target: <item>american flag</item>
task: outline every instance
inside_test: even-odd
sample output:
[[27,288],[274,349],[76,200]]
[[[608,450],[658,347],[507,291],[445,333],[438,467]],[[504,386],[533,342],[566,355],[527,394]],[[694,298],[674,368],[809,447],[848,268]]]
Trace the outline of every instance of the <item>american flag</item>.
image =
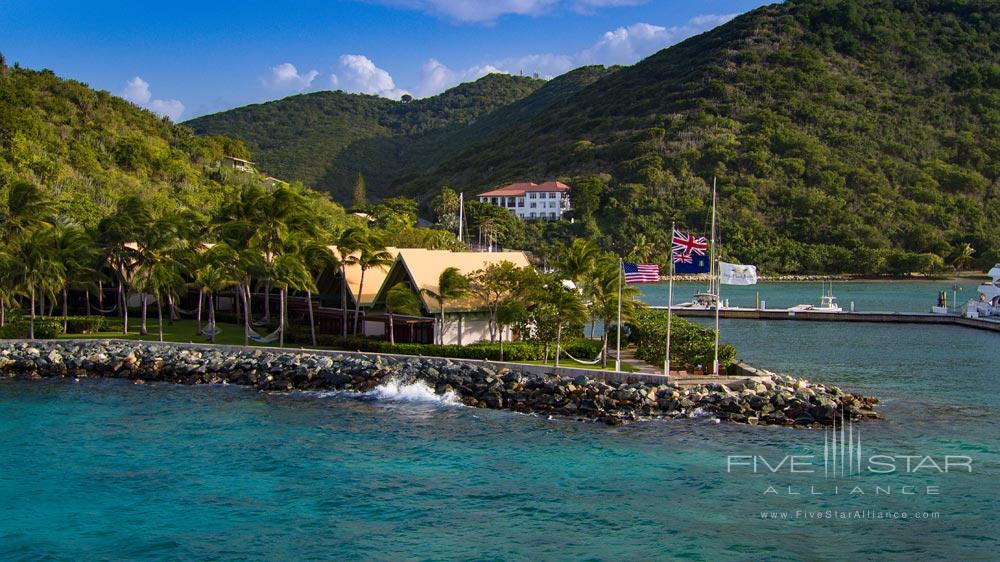
[[673,234],[672,256],[675,263],[691,263],[691,255],[705,256],[708,248],[708,242],[704,237],[700,237],[674,229]]
[[659,266],[655,264],[638,264],[625,262],[623,265],[625,282],[628,284],[637,283],[658,282],[660,279]]

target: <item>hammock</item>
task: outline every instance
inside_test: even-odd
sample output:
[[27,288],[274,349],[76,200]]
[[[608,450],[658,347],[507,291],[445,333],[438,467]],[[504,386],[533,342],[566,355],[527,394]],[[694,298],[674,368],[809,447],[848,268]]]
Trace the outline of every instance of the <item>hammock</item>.
[[576,362],[581,364],[594,365],[601,361],[603,353],[600,351],[596,359],[592,361],[587,361],[575,358],[564,349],[560,352],[572,360]]
[[202,334],[211,338],[216,336],[222,333],[222,330],[214,324],[206,324],[202,330]]
[[108,309],[103,309],[95,305],[91,301],[91,307],[95,310],[102,314],[109,314],[116,311],[118,307],[117,301],[112,308]]
[[271,343],[277,340],[280,336],[281,329],[280,327],[271,333],[266,336],[262,336],[251,328],[249,330],[249,339],[257,343]]

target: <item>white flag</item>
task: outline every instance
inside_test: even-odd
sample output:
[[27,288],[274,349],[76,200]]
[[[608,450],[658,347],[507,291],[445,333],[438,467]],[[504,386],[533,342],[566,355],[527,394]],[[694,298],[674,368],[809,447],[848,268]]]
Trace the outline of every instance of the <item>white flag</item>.
[[720,262],[720,283],[730,285],[749,285],[756,284],[758,279],[755,265],[743,265]]

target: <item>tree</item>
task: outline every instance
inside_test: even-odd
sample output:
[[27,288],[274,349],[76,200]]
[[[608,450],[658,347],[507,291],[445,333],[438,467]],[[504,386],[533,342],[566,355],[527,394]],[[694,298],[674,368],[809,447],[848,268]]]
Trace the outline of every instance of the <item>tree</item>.
[[586,221],[593,220],[599,209],[601,196],[605,186],[603,182],[598,177],[592,176],[588,176],[575,179],[570,185],[569,195],[573,210],[574,217],[582,221]]
[[314,292],[316,288],[314,280],[306,263],[305,256],[293,247],[284,252],[275,260],[275,282],[279,289],[280,316],[279,321],[279,346],[283,348],[287,326],[287,295],[290,290],[297,290]]
[[72,286],[91,288],[96,285],[94,281],[99,275],[97,265],[98,251],[88,233],[80,226],[64,218],[58,217],[53,221],[52,232],[52,239],[54,243],[52,251],[56,260],[62,265],[65,271],[64,283],[60,288],[62,295],[62,305],[63,327],[65,333],[68,329],[68,289]]
[[500,361],[504,360],[503,345],[504,339],[502,334],[505,328],[525,320],[527,316],[528,312],[525,302],[514,299],[509,299],[500,303],[495,314],[496,322],[498,324],[501,334],[499,342],[500,346]]
[[432,208],[436,223],[445,229],[451,231],[457,231],[459,218],[458,216],[460,203],[458,194],[450,187],[444,186],[439,193],[432,201]]
[[374,268],[387,268],[393,264],[395,260],[395,256],[386,250],[384,245],[377,236],[369,235],[365,237],[363,244],[358,250],[358,254],[356,262],[360,269],[360,277],[357,298],[355,304],[354,331],[355,335],[358,331],[358,326],[360,315],[360,311],[365,279],[365,275],[368,270]]
[[208,299],[209,319],[208,324],[211,328],[208,333],[209,341],[214,343],[217,332],[215,313],[215,295],[228,288],[239,283],[235,277],[234,257],[228,247],[223,245],[216,245],[198,257],[199,268],[195,270],[193,286],[199,290],[199,308],[201,301],[201,296],[207,293]]
[[363,175],[359,172],[358,172],[353,189],[352,204],[352,208],[356,210],[360,210],[366,207],[367,203],[366,198],[366,183]]
[[58,260],[51,250],[54,244],[54,234],[52,228],[40,228],[31,232],[19,246],[17,253],[12,264],[17,270],[21,285],[30,298],[30,309],[29,338],[34,339],[35,335],[36,301],[37,297],[42,294],[54,295],[65,282],[65,267]]
[[386,297],[386,309],[389,319],[389,338],[390,344],[395,345],[394,332],[394,315],[397,314],[416,316],[420,314],[420,302],[414,291],[404,283],[398,283],[388,290]]
[[565,278],[578,285],[587,278],[593,269],[597,259],[600,255],[600,250],[594,242],[578,238],[573,240],[571,244],[562,251],[555,266]]
[[17,240],[24,237],[30,232],[39,228],[51,225],[50,219],[54,209],[53,202],[41,192],[39,188],[32,184],[24,181],[16,181],[8,189],[5,205],[6,209],[0,212],[0,239],[8,242]]
[[[504,303],[517,298],[524,298],[526,294],[526,289],[530,282],[533,271],[529,267],[527,272],[508,261],[499,263],[489,264],[485,268],[475,271],[469,276],[470,290],[484,302],[489,312],[489,330],[491,343],[496,341],[499,326],[498,317],[498,311]],[[500,331],[501,341],[503,336]]]
[[360,227],[348,227],[337,237],[336,246],[339,254],[338,259],[340,267],[341,281],[342,336],[347,337],[347,296],[348,284],[346,272],[346,266],[356,264],[359,258],[357,251],[366,244],[367,231]]
[[545,286],[542,301],[551,307],[553,313],[551,319],[556,329],[555,367],[559,367],[559,358],[561,350],[561,335],[566,327],[575,323],[582,323],[586,318],[586,309],[580,296],[577,291],[568,289],[562,285],[561,280],[551,279]]
[[121,309],[123,325],[123,335],[128,335],[128,308],[127,304],[128,286],[141,257],[135,242],[144,230],[148,229],[153,220],[149,208],[140,198],[132,196],[119,201],[114,211],[98,223],[98,241],[103,249],[103,258],[113,270],[117,279],[119,305]]
[[956,270],[964,270],[969,268],[972,262],[975,250],[969,243],[965,243],[959,247],[956,252],[952,264]]
[[394,232],[413,227],[416,223],[417,219],[418,206],[416,201],[407,197],[390,197],[369,208],[369,214],[376,227],[390,232]]
[[438,302],[440,315],[438,344],[444,345],[445,312],[446,302],[452,300],[459,298],[467,293],[469,288],[469,281],[456,267],[448,267],[439,274],[437,291],[429,289],[422,289],[423,292]]
[[589,311],[591,316],[601,320],[603,325],[602,344],[602,365],[607,367],[609,330],[612,322],[617,319],[619,304],[619,286],[621,291],[621,309],[623,321],[631,317],[636,310],[641,307],[642,303],[638,301],[639,291],[632,285],[625,284],[620,278],[622,274],[619,259],[612,255],[606,254],[598,258],[594,268],[584,282],[586,289],[586,295],[589,301]]

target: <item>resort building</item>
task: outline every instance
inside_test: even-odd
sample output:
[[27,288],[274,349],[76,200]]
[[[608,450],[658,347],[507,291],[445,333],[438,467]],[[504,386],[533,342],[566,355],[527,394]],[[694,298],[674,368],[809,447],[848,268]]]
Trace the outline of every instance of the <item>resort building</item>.
[[[428,293],[437,293],[440,274],[449,267],[455,267],[465,276],[488,265],[509,262],[520,268],[531,265],[523,252],[454,252],[445,250],[399,249],[397,259],[386,275],[372,302],[373,311],[384,312],[386,295],[391,288],[400,283],[406,284],[419,299],[424,319],[434,321],[435,329],[424,342],[432,342],[435,334],[440,332],[444,344],[466,345],[489,339],[489,313],[485,304],[479,297],[469,294],[457,299],[445,301],[445,325],[440,325],[440,303]],[[397,320],[394,324],[396,341],[418,340],[407,332],[412,329]],[[499,335],[507,341],[512,337],[508,331]],[[367,275],[364,287],[368,286]]]
[[224,156],[221,162],[222,167],[244,172],[253,173],[255,172],[254,165],[255,163],[244,159],[228,156]]
[[478,195],[479,201],[496,205],[506,208],[520,218],[528,220],[535,219],[558,220],[571,209],[568,194],[569,186],[557,181],[550,181],[540,184],[523,182],[510,184]]
[[[380,289],[384,283],[390,268],[388,266],[367,268],[364,272],[363,285],[361,266],[348,260],[344,270],[347,285],[346,290],[347,301],[345,306],[352,311],[360,301],[361,311],[368,311]],[[339,305],[342,292],[342,278],[339,270],[333,273],[333,280],[322,275],[318,284],[323,292]],[[366,314],[364,318],[362,334],[370,336],[381,336],[386,334],[386,326],[381,318],[372,319]],[[338,262],[343,258],[336,246],[327,246]],[[400,250],[394,247],[386,247],[385,251],[394,257],[398,257]],[[357,258],[357,252],[348,256]]]

